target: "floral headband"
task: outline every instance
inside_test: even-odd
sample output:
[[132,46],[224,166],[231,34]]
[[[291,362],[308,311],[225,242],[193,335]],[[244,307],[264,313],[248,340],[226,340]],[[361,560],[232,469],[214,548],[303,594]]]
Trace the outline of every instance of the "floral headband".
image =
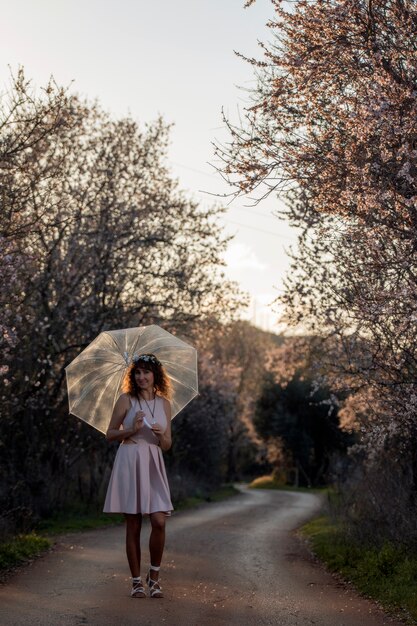
[[128,365],[132,363],[136,365],[139,362],[151,363],[157,366],[162,366],[161,362],[153,355],[149,354],[134,354],[130,360],[128,353],[126,352],[123,354],[126,365]]
[[154,364],[154,365],[161,366],[161,362],[153,355],[147,354],[138,355],[136,354],[132,357],[132,361],[135,365],[136,364],[140,361],[145,362],[150,362]]

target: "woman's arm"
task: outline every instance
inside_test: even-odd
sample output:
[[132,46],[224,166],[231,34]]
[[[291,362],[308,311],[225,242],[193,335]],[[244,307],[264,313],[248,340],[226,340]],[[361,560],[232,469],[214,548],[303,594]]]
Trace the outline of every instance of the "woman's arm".
[[151,427],[152,429],[157,436],[159,440],[159,444],[163,452],[170,449],[172,444],[171,431],[171,406],[168,400],[163,397],[164,409],[167,420],[167,427],[164,433],[161,427],[158,423]]
[[128,394],[122,394],[118,399],[114,407],[112,416],[106,434],[107,441],[121,441],[133,435],[138,431],[140,427],[137,419],[134,423],[133,427],[130,429],[119,429],[130,407],[130,402]]

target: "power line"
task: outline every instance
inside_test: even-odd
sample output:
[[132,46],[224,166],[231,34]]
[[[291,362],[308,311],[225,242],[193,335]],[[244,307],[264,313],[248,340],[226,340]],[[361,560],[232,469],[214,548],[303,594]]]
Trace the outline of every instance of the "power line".
[[253,230],[267,234],[274,237],[287,239],[295,243],[296,241],[293,239],[285,235],[283,235],[255,227],[237,222],[232,220],[230,220],[227,218],[222,218],[226,221],[232,224],[233,224]]
[[202,175],[212,178],[216,176],[216,174],[214,173],[205,172],[201,170],[184,165],[175,161],[171,161],[172,164],[177,166]]
[[237,210],[241,211],[245,211],[249,213],[254,216],[258,217],[262,217],[267,219],[271,219],[275,221],[276,222],[278,218],[272,215],[266,215],[261,213],[257,213],[246,207],[234,207],[232,208],[237,208]]
[[[275,237],[289,240],[295,242],[293,238],[288,236],[275,233],[255,227],[237,222],[229,219],[230,218],[223,218],[228,222],[239,226],[267,234]],[[213,178],[217,174],[211,174],[185,165],[175,161],[170,162],[175,165],[194,172],[200,174]],[[238,210],[247,212],[256,217],[262,217],[268,219],[278,219],[273,216],[269,215],[264,215],[259,213],[255,213],[250,209],[246,207],[232,207]],[[201,194],[206,193],[200,190],[196,192]]]

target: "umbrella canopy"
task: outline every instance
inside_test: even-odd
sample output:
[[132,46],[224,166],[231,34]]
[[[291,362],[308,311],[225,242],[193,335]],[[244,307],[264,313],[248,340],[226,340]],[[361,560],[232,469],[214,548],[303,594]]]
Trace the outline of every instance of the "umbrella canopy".
[[182,410],[198,393],[197,362],[197,353],[195,348],[156,325],[142,326],[141,327],[101,332],[66,368],[66,372],[70,413],[82,419],[103,433],[107,430],[114,406],[121,392],[121,386],[126,371],[134,356],[146,353],[153,353],[163,365],[172,385],[172,396],[170,400],[172,409],[172,418]]

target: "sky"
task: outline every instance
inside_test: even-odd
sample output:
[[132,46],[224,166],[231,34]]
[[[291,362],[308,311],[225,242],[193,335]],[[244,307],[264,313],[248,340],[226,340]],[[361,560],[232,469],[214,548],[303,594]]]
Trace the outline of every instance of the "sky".
[[227,235],[235,235],[225,256],[227,275],[238,283],[252,298],[245,316],[261,328],[278,332],[282,327],[277,326],[278,310],[270,305],[282,290],[284,277],[289,267],[288,248],[297,238],[288,224],[271,215],[281,207],[276,198],[270,197],[256,205],[250,198],[224,199],[217,195],[229,194],[231,190],[215,170],[216,162],[213,143],[227,141],[228,136],[222,120],[222,109],[231,120],[237,120],[248,104],[248,90],[256,85],[253,67],[236,55],[237,51],[248,57],[262,58],[259,41],[270,42],[271,34],[265,23],[274,16],[271,0],[259,0],[249,9],[244,10],[244,0],[70,0],[0,0],[2,18],[0,28],[0,86],[4,92],[10,79],[10,72],[23,65],[27,76],[40,88],[52,74],[56,82],[93,100],[98,99],[102,106],[114,116],[130,115],[141,124],[155,120],[158,115],[173,124],[168,160],[173,176],[178,179],[180,187],[204,207],[215,204],[229,207],[222,221]]

